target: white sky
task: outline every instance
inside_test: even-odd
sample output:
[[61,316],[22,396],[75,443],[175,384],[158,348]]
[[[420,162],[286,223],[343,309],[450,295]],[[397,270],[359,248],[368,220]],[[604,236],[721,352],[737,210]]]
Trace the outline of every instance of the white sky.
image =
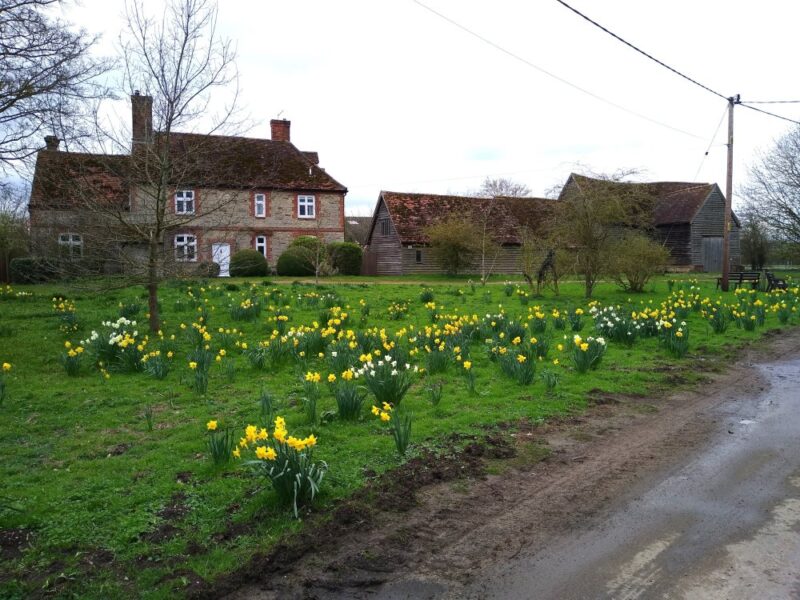
[[[536,196],[565,179],[578,162],[599,172],[634,167],[646,170],[647,180],[716,181],[724,191],[726,122],[722,126],[706,160],[704,154],[727,103],[677,77],[601,32],[553,0],[420,0],[430,7],[533,64],[630,110],[698,136],[692,137],[652,123],[592,98],[526,65],[448,23],[411,0],[220,0],[220,32],[237,43],[243,108],[256,123],[249,136],[269,138],[269,120],[280,113],[292,121],[292,141],[302,150],[319,150],[322,167],[349,188],[347,213],[370,215],[380,190],[461,193],[477,187],[486,176],[505,176],[526,183]],[[644,50],[726,96],[740,93],[743,100],[800,100],[800,80],[797,76],[797,24],[800,20],[800,3],[790,0],[672,0],[571,0],[570,4]],[[736,109],[734,190],[746,181],[746,169],[759,149],[765,149],[792,125],[741,107]],[[80,0],[79,6],[64,4],[63,17],[105,37],[100,50],[109,52],[122,25],[122,0]],[[800,104],[761,106],[800,121]],[[154,14],[164,10],[162,0],[148,0]]]

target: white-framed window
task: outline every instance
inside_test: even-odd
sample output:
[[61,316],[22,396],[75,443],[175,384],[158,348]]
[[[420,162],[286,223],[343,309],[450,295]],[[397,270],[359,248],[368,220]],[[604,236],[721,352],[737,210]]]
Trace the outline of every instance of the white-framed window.
[[195,235],[189,234],[176,234],[174,238],[175,254],[176,260],[182,262],[192,262],[197,261],[197,239]]
[[175,214],[195,214],[195,194],[193,190],[180,190],[175,192],[174,200],[175,204]]
[[254,216],[258,218],[266,218],[266,194],[260,193],[256,193],[254,196]]
[[297,200],[297,216],[300,218],[307,218],[311,219],[316,217],[315,195],[298,195]]
[[70,259],[74,259],[81,258],[83,254],[83,242],[81,234],[67,233],[61,233],[58,238],[58,243],[61,251],[64,256]]
[[260,253],[267,259],[267,236],[263,235],[255,236],[255,249]]

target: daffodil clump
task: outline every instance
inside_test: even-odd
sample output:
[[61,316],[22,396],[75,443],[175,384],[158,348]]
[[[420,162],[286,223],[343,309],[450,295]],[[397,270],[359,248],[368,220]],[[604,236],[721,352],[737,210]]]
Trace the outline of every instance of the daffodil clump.
[[371,354],[361,356],[362,367],[354,371],[364,380],[367,387],[379,403],[386,403],[392,406],[398,406],[413,383],[413,376],[418,370],[417,366],[412,367],[410,363],[400,364],[388,353],[380,359],[373,359]]
[[81,366],[81,359],[84,353],[84,347],[80,345],[74,345],[69,341],[64,342],[64,349],[61,355],[61,362],[68,376],[76,376],[79,374]]
[[576,332],[582,332],[584,325],[584,315],[585,313],[583,309],[579,307],[567,313],[567,319],[569,322],[571,331]]
[[720,334],[726,332],[734,317],[729,306],[723,305],[721,301],[714,303],[708,302],[704,303],[704,307],[701,311],[701,315],[708,324],[714,333]]
[[362,386],[356,385],[360,374],[351,367],[343,371],[338,376],[332,372],[327,376],[327,380],[337,404],[337,414],[340,419],[353,421],[358,419],[361,415],[362,408],[365,397]]
[[317,422],[317,405],[320,397],[319,384],[323,378],[319,372],[315,372],[309,371],[304,376],[302,382],[304,395],[302,401],[305,414],[308,422],[313,425]]
[[234,430],[228,427],[222,427],[217,419],[211,419],[206,424],[206,443],[209,455],[215,465],[223,465],[229,462],[239,453],[237,446],[237,442]]
[[551,312],[551,319],[554,329],[559,330],[566,330],[567,320],[565,313],[554,307]]
[[665,319],[660,322],[661,340],[668,352],[677,358],[681,358],[687,354],[689,346],[689,330],[686,321],[678,321],[676,317],[672,319]]
[[409,308],[407,303],[393,303],[387,308],[386,315],[390,320],[400,320],[405,318],[408,314]]
[[7,362],[3,362],[0,366],[0,406],[6,398],[7,391],[7,387],[6,378],[11,371],[12,367],[11,363]]
[[175,356],[173,351],[162,352],[161,350],[154,350],[144,354],[141,359],[143,366],[145,372],[152,377],[160,380],[166,378],[170,370],[172,360]]
[[79,325],[77,317],[75,303],[60,296],[52,297],[53,309],[57,315],[59,320],[59,329],[63,334],[69,335],[79,330]]
[[133,372],[142,370],[143,366],[141,360],[148,343],[148,336],[140,336],[136,321],[121,317],[114,321],[102,321],[100,331],[93,330],[87,338],[80,341],[79,345],[84,347],[92,361],[96,365],[103,364],[105,368]]
[[279,499],[283,503],[292,505],[295,518],[299,517],[299,508],[304,505],[313,501],[318,493],[328,467],[324,461],[314,462],[313,457],[313,449],[317,443],[317,439],[313,434],[301,439],[289,435],[284,418],[279,416],[274,420],[274,429],[271,435],[266,428],[258,428],[253,425],[248,425],[245,432],[233,454],[236,458],[240,458],[243,452],[249,453],[253,458],[244,464],[269,480]]
[[382,402],[380,408],[374,404],[371,409],[372,414],[379,419],[380,422],[386,424],[391,432],[394,440],[397,453],[401,458],[405,455],[410,444],[413,415],[409,412],[402,410],[396,410],[390,403]]
[[237,321],[247,321],[249,322],[257,320],[261,313],[262,307],[258,299],[254,299],[249,297],[230,306],[230,315],[232,320]]
[[579,335],[576,334],[573,338],[572,351],[571,355],[574,368],[579,373],[585,373],[591,369],[596,369],[605,353],[607,347],[604,338],[600,337],[596,338],[590,336],[584,339]]

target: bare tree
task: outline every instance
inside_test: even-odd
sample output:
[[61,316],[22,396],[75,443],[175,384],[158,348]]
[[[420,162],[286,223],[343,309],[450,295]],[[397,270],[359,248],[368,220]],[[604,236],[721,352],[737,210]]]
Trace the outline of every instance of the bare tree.
[[498,178],[486,177],[478,189],[469,194],[478,198],[486,198],[479,211],[475,211],[475,216],[479,218],[480,239],[476,249],[478,255],[480,270],[480,282],[484,286],[493,273],[498,259],[502,252],[502,245],[495,240],[495,230],[492,226],[493,219],[496,217],[498,198],[509,197],[525,197],[530,195],[531,191],[526,185],[508,178]]
[[646,184],[636,184],[624,183],[617,180],[619,173],[595,179],[581,176],[573,176],[561,194],[558,219],[554,224],[554,232],[562,247],[570,247],[576,271],[583,275],[586,297],[590,297],[599,278],[608,268],[613,243],[626,228],[645,229],[652,226],[652,214],[655,198]]
[[6,182],[0,185],[0,281],[9,276],[11,259],[17,256],[22,256],[27,253],[29,242],[28,226],[26,217],[25,206],[28,195],[27,185],[16,185]]
[[99,78],[110,69],[112,62],[92,57],[90,51],[98,39],[81,30],[75,31],[66,23],[49,17],[45,11],[59,0],[0,0],[0,169],[18,168],[21,162],[33,156],[41,147],[42,133],[56,134],[68,142],[86,136],[87,130],[83,127],[89,101],[109,96],[108,92],[99,82]]
[[[235,113],[238,87],[234,48],[229,41],[220,38],[217,32],[217,7],[211,0],[172,0],[160,21],[148,17],[140,0],[126,5],[127,27],[120,40],[124,67],[124,85],[132,90],[146,90],[147,96],[135,91],[131,98],[133,115],[132,144],[129,156],[100,156],[98,169],[117,177],[121,193],[109,198],[106,179],[92,176],[92,169],[82,167],[81,207],[90,222],[82,224],[89,230],[93,224],[98,246],[123,244],[125,250],[116,256],[133,281],[143,283],[148,291],[149,325],[154,332],[160,328],[158,296],[160,282],[185,266],[180,262],[197,260],[201,242],[195,235],[176,238],[174,246],[168,242],[169,235],[184,228],[207,229],[233,220],[234,201],[239,197],[237,190],[218,190],[201,201],[193,192],[182,195],[181,189],[214,188],[221,178],[233,179],[241,168],[236,155],[219,146],[229,139],[207,134],[225,131]],[[107,128],[102,132],[115,148],[127,152],[128,138]],[[196,128],[204,123],[204,134],[177,133],[178,128]],[[228,98],[228,104],[221,106],[218,98]],[[213,107],[217,116],[210,117]]]
[[499,178],[486,177],[478,190],[471,194],[478,197],[492,198],[497,197],[523,197],[530,196],[531,192],[530,188],[523,183],[512,180],[513,179],[499,177]]
[[743,190],[749,212],[759,215],[759,219],[778,240],[800,246],[800,127],[793,129],[777,140],[772,148],[759,156],[755,163],[750,167],[749,180]]

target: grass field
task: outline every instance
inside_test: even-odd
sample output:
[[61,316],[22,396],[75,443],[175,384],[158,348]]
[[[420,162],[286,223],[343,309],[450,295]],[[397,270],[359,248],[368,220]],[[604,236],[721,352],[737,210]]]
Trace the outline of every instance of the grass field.
[[[630,295],[604,283],[598,287],[594,303],[587,303],[577,282],[563,284],[560,296],[530,297],[518,283],[476,286],[465,280],[432,279],[384,286],[355,278],[319,286],[287,281],[175,281],[162,286],[162,336],[146,334],[146,296],[140,287],[98,291],[77,283],[0,289],[0,362],[10,365],[2,377],[0,436],[2,483],[0,501],[0,597],[23,598],[37,595],[91,598],[129,597],[160,598],[177,596],[194,575],[209,580],[229,572],[301,527],[307,510],[321,511],[363,486],[366,474],[381,474],[401,464],[389,427],[369,411],[376,399],[368,393],[357,421],[341,421],[327,379],[331,373],[341,380],[342,351],[358,369],[366,352],[376,361],[390,351],[413,382],[401,406],[412,419],[410,455],[443,448],[450,434],[484,432],[501,423],[545,419],[582,410],[591,398],[603,394],[649,395],[703,378],[702,364],[720,364],[715,358],[734,356],[737,348],[772,330],[797,324],[798,290],[778,294],[717,292],[712,281],[685,278],[656,280],[646,294]],[[267,426],[259,397],[269,392],[291,435],[316,437],[313,459],[327,462],[328,470],[316,501],[296,519],[263,478],[256,477],[236,459],[216,466],[209,457],[207,422],[217,420],[219,432],[232,427],[237,441],[248,424]],[[111,334],[102,324],[123,316],[136,323],[122,326],[132,340],[122,353],[95,355]],[[211,357],[206,392],[190,364],[192,347],[207,346]],[[600,362],[583,374],[577,371],[590,336],[607,341]],[[142,369],[141,356],[157,350],[168,374],[161,380]],[[320,390],[315,424],[310,423],[305,399],[309,384]],[[729,322],[725,332],[715,333],[709,321],[714,311]],[[431,404],[429,386],[442,382],[441,403]],[[579,332],[565,318],[583,310]],[[306,373],[320,373],[320,383],[304,383]],[[194,325],[208,327],[206,340]],[[545,373],[556,383],[548,392]],[[92,330],[101,342],[93,346]]]

